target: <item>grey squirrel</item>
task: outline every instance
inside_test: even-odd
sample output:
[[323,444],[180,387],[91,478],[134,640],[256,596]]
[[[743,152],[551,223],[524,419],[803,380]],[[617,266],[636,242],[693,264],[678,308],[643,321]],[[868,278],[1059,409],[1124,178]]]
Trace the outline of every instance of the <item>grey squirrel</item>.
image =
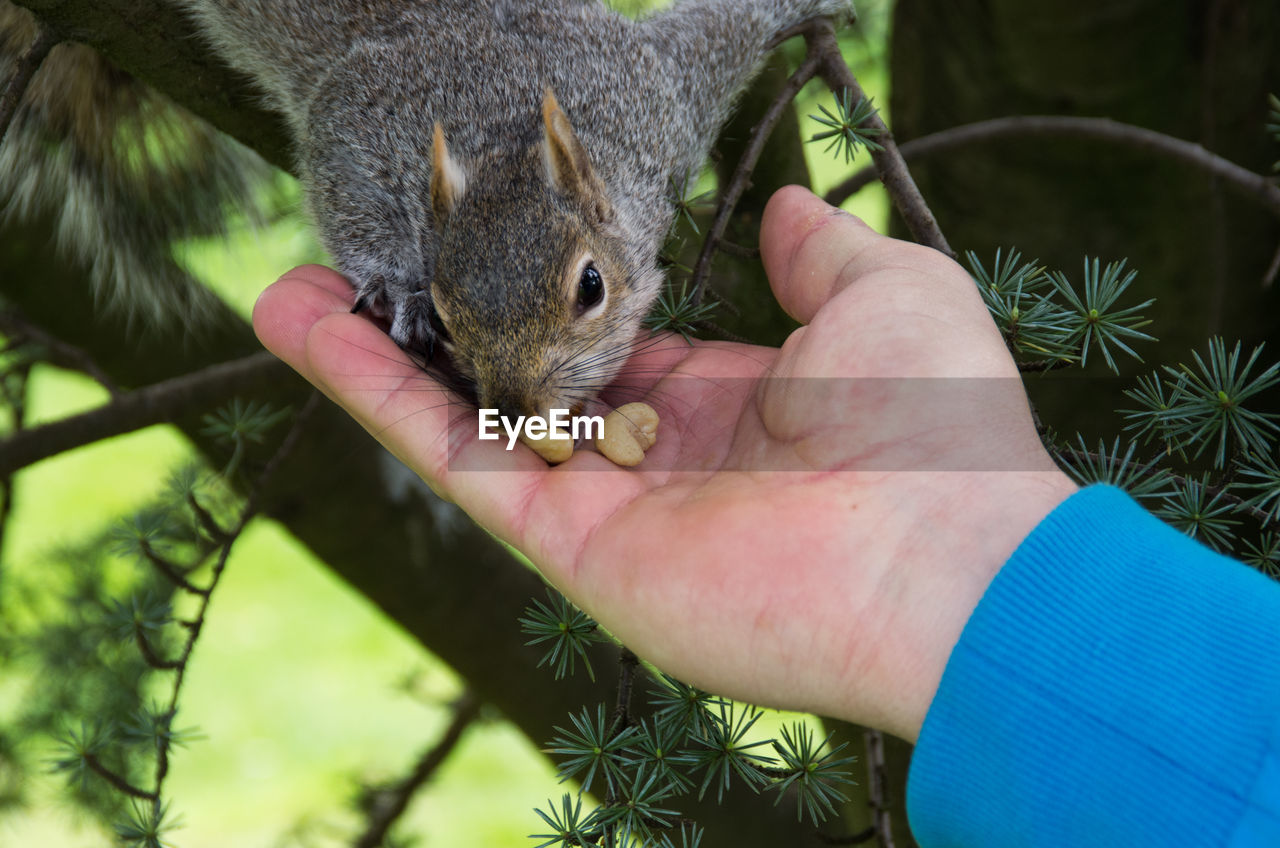
[[687,0],[636,22],[592,0],[172,0],[191,14],[222,58],[252,78],[289,125],[310,209],[335,263],[357,289],[357,305],[387,320],[393,340],[424,361],[442,347],[481,405],[514,415],[581,408],[615,377],[663,283],[656,256],[675,215],[669,188],[680,175],[697,172],[737,96],[759,68],[774,37],[812,17],[849,15],[851,0]]

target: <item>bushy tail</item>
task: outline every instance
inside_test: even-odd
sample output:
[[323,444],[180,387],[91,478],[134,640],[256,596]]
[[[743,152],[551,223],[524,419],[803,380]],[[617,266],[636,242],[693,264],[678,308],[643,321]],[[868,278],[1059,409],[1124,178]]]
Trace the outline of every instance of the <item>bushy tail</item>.
[[[123,307],[130,315],[155,320],[191,319],[207,313],[201,306],[215,297],[187,274],[174,259],[172,245],[179,240],[222,233],[231,210],[256,215],[272,171],[259,157],[113,66],[86,46],[64,44],[54,47],[31,82],[0,147],[0,214],[5,218],[52,220],[58,246],[89,270],[96,297],[105,305]],[[15,59],[33,39],[35,27],[28,13],[0,0],[0,80],[12,73]]]

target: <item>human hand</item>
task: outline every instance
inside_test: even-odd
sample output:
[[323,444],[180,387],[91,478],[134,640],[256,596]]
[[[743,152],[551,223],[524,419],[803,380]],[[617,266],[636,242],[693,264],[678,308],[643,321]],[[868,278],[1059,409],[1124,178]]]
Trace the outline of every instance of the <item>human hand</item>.
[[475,427],[450,427],[450,398],[371,323],[350,313],[350,286],[333,271],[312,265],[288,273],[260,297],[253,320],[263,343],[342,406],[437,491],[530,557],[550,581],[643,658],[701,688],[766,705],[813,711],[879,727],[913,741],[962,627],[991,579],[1024,536],[1075,488],[1048,458],[1034,430],[1016,369],[971,280],[954,262],[926,248],[888,239],[798,188],[778,192],[766,210],[761,237],[764,262],[780,304],[803,324],[780,349],[718,343],[645,346],[619,379],[632,390],[645,386],[664,415],[657,445],[640,469],[616,469],[595,453],[583,452],[553,469],[527,449],[477,440]]

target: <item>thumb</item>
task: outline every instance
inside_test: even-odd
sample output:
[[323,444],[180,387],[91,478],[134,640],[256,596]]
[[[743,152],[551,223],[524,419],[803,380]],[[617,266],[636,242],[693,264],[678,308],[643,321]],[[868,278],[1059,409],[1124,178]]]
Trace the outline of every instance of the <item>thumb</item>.
[[766,206],[762,221],[760,243],[763,262],[777,301],[794,319],[807,324],[819,309],[850,282],[858,278],[880,248],[896,244],[894,240],[877,233],[858,218],[829,205],[802,186],[787,186],[775,193]]

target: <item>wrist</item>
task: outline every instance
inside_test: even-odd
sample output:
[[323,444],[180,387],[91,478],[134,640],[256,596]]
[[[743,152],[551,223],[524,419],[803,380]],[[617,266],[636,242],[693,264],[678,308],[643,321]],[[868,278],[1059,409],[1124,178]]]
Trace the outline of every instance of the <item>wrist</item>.
[[995,576],[1039,523],[1079,488],[1059,469],[1034,472],[986,473],[941,481],[921,530],[928,550],[925,555],[913,554],[911,559],[928,568],[927,576],[914,582],[918,588],[906,602],[908,618],[899,625],[906,650],[882,671],[883,715],[871,723],[910,741],[915,741],[941,681],[949,659],[967,623]]

